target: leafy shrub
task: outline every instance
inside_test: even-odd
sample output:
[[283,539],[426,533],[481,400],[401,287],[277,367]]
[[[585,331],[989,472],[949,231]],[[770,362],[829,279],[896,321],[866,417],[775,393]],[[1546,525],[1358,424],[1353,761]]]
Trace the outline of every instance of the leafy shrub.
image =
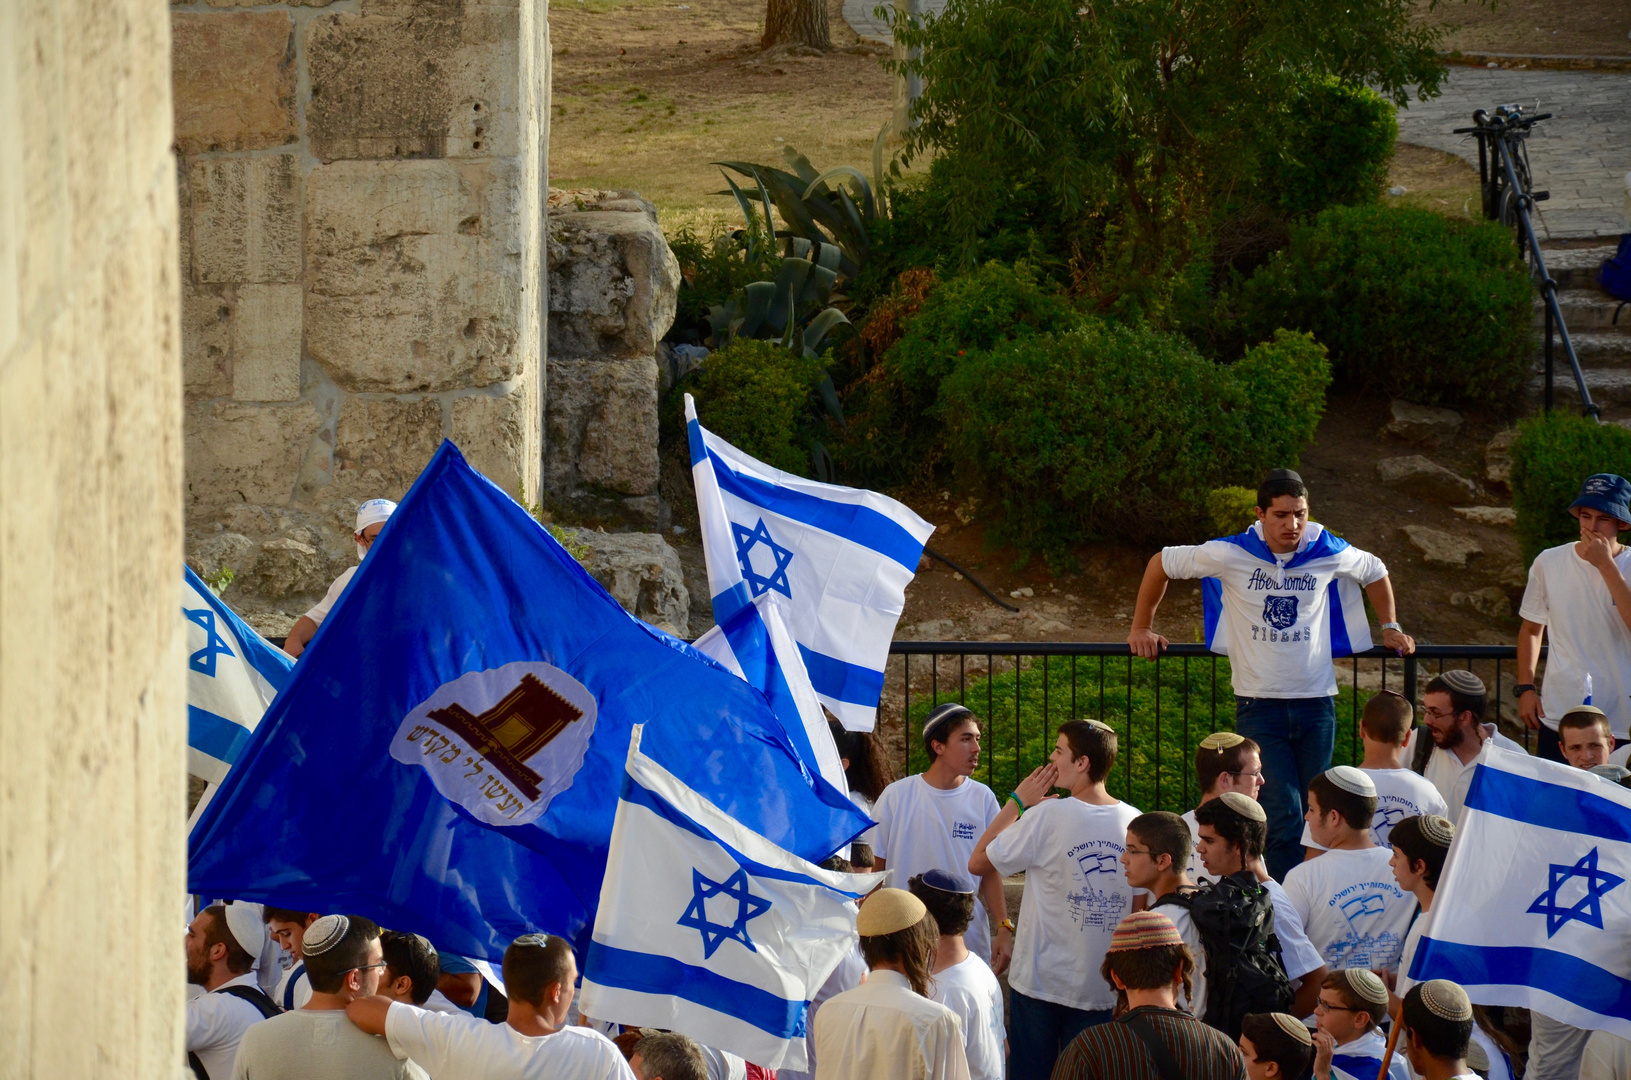
[[1256,521],[1256,492],[1248,487],[1228,486],[1215,489],[1207,495],[1206,503],[1209,519],[1220,535],[1234,535],[1246,530]]
[[711,353],[700,368],[682,380],[678,390],[693,394],[700,423],[733,445],[780,470],[809,476],[810,464],[805,427],[811,415],[815,389],[826,376],[822,361],[797,355],[773,342],[739,337],[724,348]]
[[1091,534],[1143,542],[1204,532],[1207,493],[1219,486],[1258,477],[1266,468],[1292,465],[1311,438],[1322,412],[1329,371],[1323,348],[1306,335],[1280,332],[1229,367],[1207,360],[1180,336],[1092,322],[1075,331],[1019,338],[965,360],[941,386],[941,410],[947,422],[946,446],[966,488],[997,513],[987,536],[995,542],[1057,558]]
[[1631,432],[1616,425],[1601,425],[1582,417],[1556,413],[1529,418],[1520,425],[1520,433],[1512,448],[1511,484],[1520,546],[1526,565],[1544,549],[1579,539],[1579,527],[1568,511],[1587,475],[1606,472],[1631,477]]
[[1397,132],[1396,106],[1369,87],[1326,76],[1309,80],[1288,107],[1283,134],[1264,178],[1278,208],[1294,216],[1314,215],[1333,205],[1358,205],[1376,202],[1385,187]]
[[1239,294],[1239,326],[1249,340],[1282,326],[1309,332],[1330,349],[1338,376],[1379,392],[1430,402],[1445,400],[1496,402],[1509,398],[1523,385],[1531,359],[1531,287],[1508,232],[1495,223],[1456,221],[1423,209],[1376,207],[1331,207],[1310,223],[1292,228],[1290,246],[1246,281]]
[[681,270],[682,279],[677,298],[675,320],[667,336],[672,341],[699,344],[712,333],[708,318],[712,308],[725,304],[753,281],[776,279],[781,261],[763,235],[762,225],[755,218],[752,229],[729,230],[718,228],[706,237],[700,237],[690,225],[684,225],[667,238]]

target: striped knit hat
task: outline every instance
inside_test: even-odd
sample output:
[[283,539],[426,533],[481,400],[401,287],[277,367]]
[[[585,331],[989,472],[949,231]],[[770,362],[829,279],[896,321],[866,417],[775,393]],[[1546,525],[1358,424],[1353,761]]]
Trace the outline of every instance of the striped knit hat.
[[1130,914],[1123,918],[1114,931],[1108,953],[1121,952],[1185,944],[1172,921],[1163,914],[1153,911],[1142,911]]
[[1439,677],[1452,690],[1463,695],[1474,696],[1486,695],[1487,691],[1485,684],[1473,672],[1463,669],[1452,669],[1442,672]]

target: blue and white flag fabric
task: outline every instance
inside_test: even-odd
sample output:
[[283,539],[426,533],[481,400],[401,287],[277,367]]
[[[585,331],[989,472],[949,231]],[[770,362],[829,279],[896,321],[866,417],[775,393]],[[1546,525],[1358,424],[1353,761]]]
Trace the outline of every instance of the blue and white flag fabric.
[[207,782],[206,790],[193,814],[194,822],[206,806],[274,698],[288,680],[293,659],[264,640],[217,597],[190,567],[184,567],[183,615],[187,625],[188,771]]
[[[1331,1061],[1334,1080],[1378,1080],[1386,1050],[1386,1040],[1378,1029],[1374,1029],[1335,1050]],[[1396,1051],[1389,1062],[1389,1080],[1410,1080],[1411,1074],[1404,1055]]]
[[824,859],[871,824],[845,796],[810,776],[762,694],[693,648],[631,617],[520,505],[470,467],[451,442],[444,442],[389,521],[249,741],[190,838],[189,886],[196,893],[259,901],[296,909],[356,912],[393,928],[425,934],[443,951],[497,961],[512,938],[531,931],[557,934],[586,950],[601,887],[630,731],[643,722],[648,753],[725,813],[805,858]]
[[1416,981],[1445,978],[1462,985],[1474,1003],[1525,1007],[1578,1028],[1607,1030],[1625,1039],[1631,1036],[1631,791],[1596,775],[1485,742],[1433,903],[1433,920],[1420,941],[1409,974]]
[[583,973],[580,1012],[599,1021],[683,1031],[700,1042],[768,1068],[805,1069],[808,1064],[805,1039],[809,1002],[856,941],[856,901],[882,882],[884,874],[847,874],[824,870],[785,850],[720,809],[641,751],[641,729],[636,728],[630,742],[601,899]]
[[721,623],[761,594],[777,596],[820,702],[849,730],[870,731],[874,727],[889,645],[904,604],[904,589],[912,579],[933,526],[897,500],[865,490],[820,483],[777,470],[729,445],[699,425],[692,397],[685,396],[690,454],[715,620]]
[[[1216,539],[1208,544],[1232,545],[1234,558],[1251,588],[1293,595],[1265,595],[1261,621],[1265,633],[1284,633],[1301,621],[1305,627],[1324,616],[1332,658],[1349,656],[1369,650],[1373,645],[1362,589],[1355,580],[1338,572],[1346,567],[1349,544],[1316,522],[1307,522],[1301,547],[1282,565],[1263,538],[1261,521],[1238,534]],[[1227,656],[1231,645],[1223,613],[1225,601],[1220,577],[1203,578],[1203,619],[1205,644],[1211,652]],[[1323,583],[1323,597],[1309,596],[1306,591]],[[1299,602],[1307,609],[1299,614]],[[1292,640],[1289,632],[1282,640]]]
[[779,604],[768,593],[758,597],[692,643],[702,653],[714,659],[762,692],[804,761],[837,790],[847,794],[848,788],[842,762],[820,703],[812,687],[799,650],[784,622]]

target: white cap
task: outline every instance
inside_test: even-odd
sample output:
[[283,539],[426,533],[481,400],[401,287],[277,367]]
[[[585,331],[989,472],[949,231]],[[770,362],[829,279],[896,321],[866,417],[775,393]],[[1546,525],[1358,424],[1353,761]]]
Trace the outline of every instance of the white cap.
[[372,525],[385,522],[397,508],[397,503],[386,499],[373,499],[362,503],[357,509],[355,532],[360,533]]
[[1372,778],[1361,769],[1352,766],[1340,765],[1328,769],[1324,775],[1334,784],[1341,789],[1363,797],[1376,797],[1377,791]]
[[227,902],[224,906],[224,915],[229,934],[250,957],[259,958],[266,944],[266,929],[257,903]]

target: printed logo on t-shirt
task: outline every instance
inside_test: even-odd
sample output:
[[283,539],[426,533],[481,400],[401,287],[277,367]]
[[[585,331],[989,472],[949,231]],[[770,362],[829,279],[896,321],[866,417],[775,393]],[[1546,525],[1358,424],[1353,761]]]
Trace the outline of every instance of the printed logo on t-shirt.
[[1123,848],[1109,841],[1096,840],[1087,842],[1070,849],[1069,857],[1075,859],[1083,877],[1082,888],[1067,894],[1072,920],[1083,932],[1113,930],[1126,912],[1129,898],[1118,888],[1123,878],[1119,858]]
[[1404,894],[1395,887],[1379,882],[1356,883],[1336,893],[1329,902],[1330,906],[1337,908],[1348,923],[1348,936],[1331,943],[1324,951],[1328,963],[1335,969],[1354,967],[1387,968],[1396,964],[1402,947],[1402,937],[1392,932],[1369,933],[1371,918],[1386,917],[1388,900],[1402,898]]
[[962,840],[973,840],[977,838],[976,825],[970,822],[955,821],[952,825],[951,831],[953,839]]
[[1294,596],[1270,596],[1265,598],[1263,618],[1273,629],[1283,631],[1289,629],[1298,621],[1298,598]]

